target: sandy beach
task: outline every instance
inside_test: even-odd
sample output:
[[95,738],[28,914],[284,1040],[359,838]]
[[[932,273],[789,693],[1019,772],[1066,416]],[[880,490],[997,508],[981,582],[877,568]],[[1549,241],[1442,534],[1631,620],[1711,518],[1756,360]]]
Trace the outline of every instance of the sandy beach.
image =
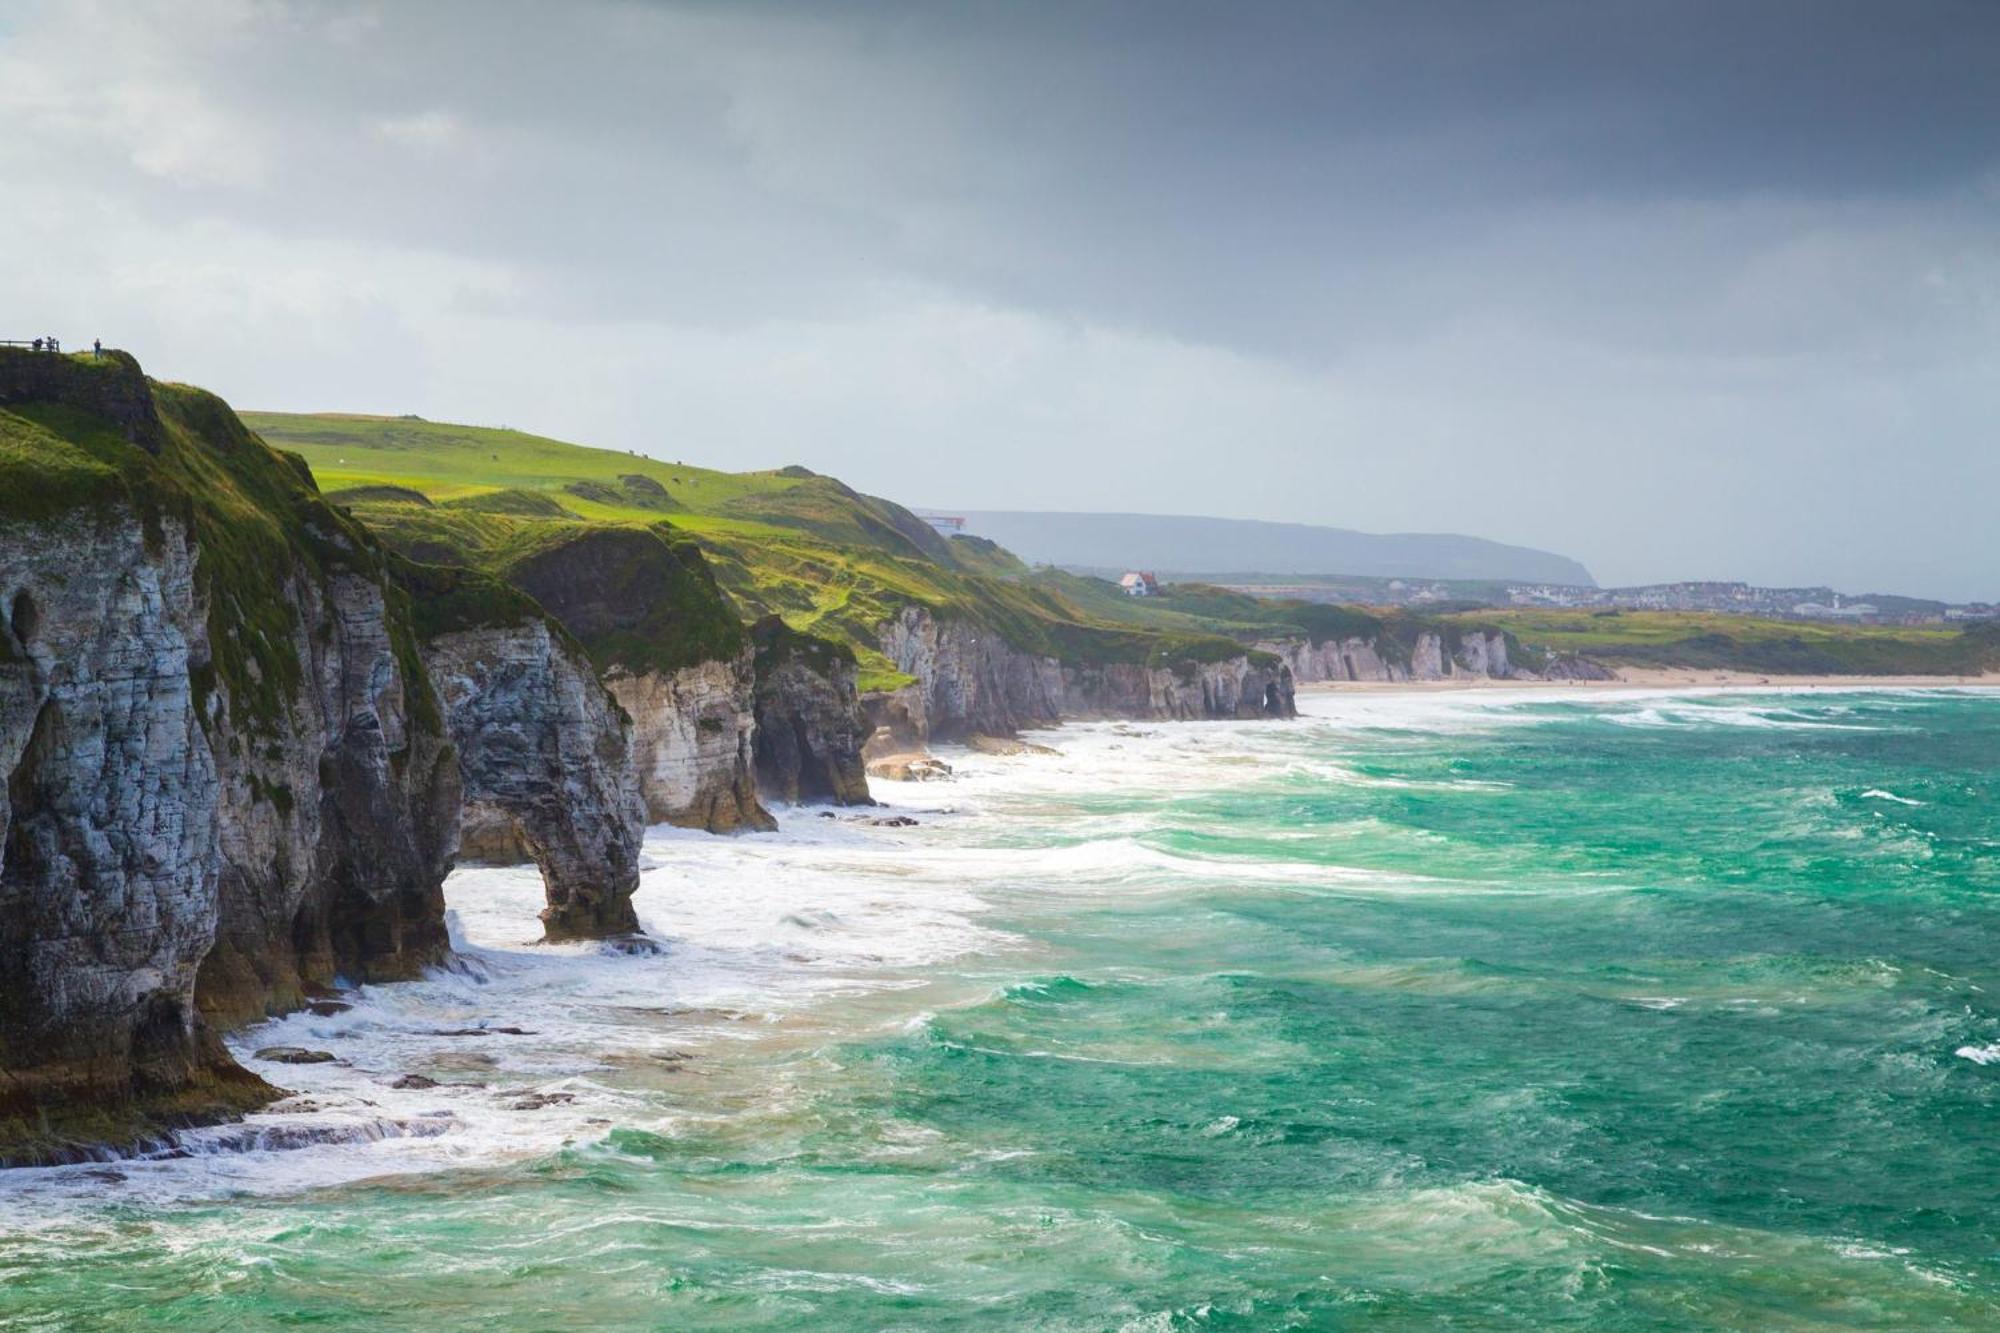
[[1552,688],[1589,690],[1652,689],[1679,687],[1855,689],[1877,687],[2000,687],[2000,671],[1973,675],[1788,675],[1756,672],[1651,668],[1621,668],[1617,679],[1604,681],[1499,679],[1483,677],[1464,677],[1432,681],[1304,682],[1296,687],[1302,692],[1449,691]]

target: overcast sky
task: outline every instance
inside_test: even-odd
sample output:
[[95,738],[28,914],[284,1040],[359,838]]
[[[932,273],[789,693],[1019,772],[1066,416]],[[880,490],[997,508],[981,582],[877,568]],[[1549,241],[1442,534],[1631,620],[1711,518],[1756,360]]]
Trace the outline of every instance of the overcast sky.
[[154,374],[205,384],[244,408],[417,412],[740,469],[799,462],[904,501],[992,508],[1113,509],[1306,521],[1373,530],[1460,531],[1572,554],[1608,583],[1705,576],[2000,599],[2000,4],[1992,0],[1283,4],[951,4],[133,3],[0,3],[0,338],[54,333],[131,348]]

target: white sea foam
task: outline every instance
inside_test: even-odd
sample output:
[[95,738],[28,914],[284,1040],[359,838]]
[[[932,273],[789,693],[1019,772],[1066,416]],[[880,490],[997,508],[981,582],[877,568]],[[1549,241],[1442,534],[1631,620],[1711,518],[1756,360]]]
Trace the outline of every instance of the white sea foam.
[[[665,827],[649,831],[637,910],[648,933],[668,946],[659,957],[606,952],[593,945],[536,945],[543,886],[532,868],[461,869],[447,883],[455,963],[416,982],[355,988],[350,1009],[330,1016],[296,1013],[235,1034],[229,1044],[242,1063],[297,1095],[241,1123],[183,1133],[174,1156],[85,1166],[13,1171],[0,1176],[0,1228],[54,1218],[67,1203],[128,1203],[286,1192],[369,1177],[499,1163],[600,1136],[609,1123],[664,1126],[678,1113],[677,1098],[620,1076],[634,1067],[695,1067],[837,997],[910,987],[922,968],[956,956],[1005,950],[1012,937],[978,924],[986,905],[944,861],[910,867],[892,831],[798,812],[775,837],[716,838]],[[291,1064],[258,1059],[255,1052],[276,1045],[330,1051],[333,1063]],[[394,1087],[405,1073],[436,1080],[437,1087]]]
[[[141,1203],[293,1191],[378,1176],[500,1164],[601,1137],[609,1123],[670,1130],[677,1121],[715,1114],[699,1098],[699,1076],[678,1083],[666,1071],[724,1065],[747,1044],[798,1039],[790,1034],[920,1031],[941,1004],[972,1003],[992,990],[952,960],[999,958],[1034,946],[993,924],[998,909],[1059,896],[1199,892],[1212,885],[1306,894],[1536,893],[1532,886],[1475,884],[1159,845],[1176,826],[1174,799],[1262,783],[1300,764],[1325,764],[1325,781],[1356,779],[1325,754],[1358,731],[1472,733],[1549,721],[1546,705],[1605,700],[1585,690],[1487,691],[1465,695],[1309,695],[1297,726],[1086,724],[1055,736],[1061,755],[1008,757],[949,752],[961,780],[940,785],[879,783],[877,793],[922,821],[909,830],[789,811],[780,834],[721,838],[663,827],[649,831],[637,908],[646,930],[668,948],[655,957],[536,943],[544,891],[533,869],[462,869],[446,885],[456,961],[417,982],[355,988],[352,1009],[328,1016],[297,1013],[234,1035],[230,1046],[247,1065],[301,1096],[243,1123],[184,1135],[185,1157],[0,1175],[0,1228],[37,1226],[76,1204]],[[281,1044],[332,1052],[333,1063],[293,1065],[258,1061],[256,1051]],[[435,1080],[438,1087],[393,1087],[407,1073]],[[1959,1053],[2000,1062],[2000,1043]]]
[[1862,799],[1878,799],[1914,807],[1922,806],[1927,804],[1920,800],[1904,797],[1882,789],[1870,789],[1861,793]]

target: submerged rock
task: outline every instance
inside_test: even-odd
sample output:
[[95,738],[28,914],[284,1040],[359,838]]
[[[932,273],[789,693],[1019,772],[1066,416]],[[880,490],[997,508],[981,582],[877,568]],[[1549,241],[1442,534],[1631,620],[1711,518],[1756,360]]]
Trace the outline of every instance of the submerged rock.
[[556,1105],[573,1104],[577,1099],[575,1094],[564,1092],[531,1092],[509,1103],[509,1109],[518,1110],[537,1110]]
[[1042,756],[1057,756],[1061,753],[1054,748],[1013,738],[994,737],[983,734],[975,734],[966,738],[964,743],[975,752],[1008,757],[1029,755]]
[[259,1049],[254,1054],[255,1059],[278,1063],[302,1065],[335,1062],[337,1058],[332,1052],[292,1046],[275,1046]]
[[461,1028],[432,1030],[431,1035],[451,1037],[472,1037],[492,1035],[507,1035],[520,1036],[535,1035],[534,1031],[515,1026],[481,1026]]

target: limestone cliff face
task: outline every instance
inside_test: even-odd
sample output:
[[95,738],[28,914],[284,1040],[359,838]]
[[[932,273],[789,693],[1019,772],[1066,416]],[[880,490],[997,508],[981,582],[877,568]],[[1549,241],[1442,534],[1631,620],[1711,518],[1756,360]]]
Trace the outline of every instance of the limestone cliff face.
[[1538,680],[1537,674],[1510,662],[1506,635],[1489,631],[1466,631],[1455,636],[1455,646],[1448,650],[1444,636],[1428,631],[1418,634],[1405,653],[1378,640],[1353,637],[1316,642],[1306,639],[1261,642],[1257,647],[1283,657],[1299,682],[1352,681],[1433,681],[1461,676],[1500,679]]
[[632,674],[616,667],[604,677],[606,686],[632,720],[632,755],[648,820],[720,832],[773,829],[776,823],[758,800],[754,770],[754,651],[747,645],[734,659],[706,661],[673,671]]
[[1071,716],[1182,720],[1285,718],[1297,716],[1292,671],[1283,661],[1258,662],[1247,654],[1214,663],[1188,663],[1177,667],[1118,664],[1064,670]]
[[537,614],[516,625],[468,628],[439,634],[423,643],[424,659],[440,696],[458,754],[464,794],[462,855],[497,860],[531,859],[542,871],[549,903],[542,916],[549,940],[614,937],[639,931],[631,900],[636,888],[645,814],[632,761],[629,720],[598,680],[581,648]]
[[754,658],[752,646],[697,549],[663,529],[583,529],[506,569],[504,577],[533,598],[586,647],[608,689],[631,719],[632,760],[648,819],[718,832],[776,827],[758,800],[753,764]]
[[857,695],[857,661],[849,648],[790,629],[779,617],[769,615],[751,629],[755,653],[755,768],[760,789],[769,798],[794,803],[819,801],[840,805],[871,805],[862,750],[872,731]]
[[1257,647],[1285,658],[1297,682],[1310,683],[1333,681],[1404,681],[1410,678],[1409,667],[1403,662],[1383,657],[1374,640],[1351,637],[1317,642],[1306,639],[1263,641]]
[[164,1125],[214,1117],[270,1096],[270,1089],[232,1064],[202,1016],[232,1022],[296,1004],[306,986],[336,977],[408,976],[445,950],[440,884],[456,841],[457,770],[407,618],[366,535],[322,504],[299,468],[253,439],[217,399],[177,386],[150,385],[128,356],[89,361],[0,354],[0,424],[14,448],[0,502],[0,758],[9,776],[0,868],[0,1160],[59,1157],[76,1138],[125,1138]]
[[1004,735],[1023,728],[1055,725],[1067,716],[1184,719],[1287,717],[1295,715],[1291,669],[1277,656],[1250,652],[1211,663],[1070,665],[1015,649],[997,632],[963,621],[939,621],[921,607],[908,607],[878,630],[883,651],[899,669],[916,678],[913,700],[881,695],[869,702],[877,737],[899,728],[923,733],[921,739],[954,739],[973,734]]
[[1016,651],[999,633],[964,620],[939,620],[923,607],[909,606],[877,630],[882,651],[898,669],[916,678],[928,739],[953,739],[975,733],[1006,734],[1025,727],[1048,726],[1058,723],[1064,712],[1065,686],[1061,665],[1054,659]]
[[1469,633],[1462,636],[1452,657],[1452,669],[1477,677],[1531,679],[1535,673],[1513,667],[1509,664],[1507,643],[1504,634],[1489,633]]
[[[121,506],[57,526],[0,524],[0,759],[9,773],[8,800],[0,810],[0,1062],[0,1123],[29,1124],[54,1108],[190,1093],[215,1061],[197,1042],[193,994],[197,967],[214,939],[219,858],[215,764],[195,710],[188,665],[203,632],[192,578],[196,554],[185,526],[163,524],[150,551],[138,513]],[[0,1128],[0,1160],[22,1149],[23,1131]]]
[[287,580],[295,626],[288,648],[300,667],[296,689],[281,701],[280,719],[256,719],[225,685],[210,700],[209,723],[221,792],[218,831],[222,851],[216,940],[202,966],[197,998],[210,1020],[228,1026],[299,1006],[310,988],[336,981],[410,979],[448,953],[441,884],[455,853],[460,792],[456,764],[429,684],[397,641],[410,632],[390,608],[390,591],[383,573],[333,572],[316,579],[301,568]]

